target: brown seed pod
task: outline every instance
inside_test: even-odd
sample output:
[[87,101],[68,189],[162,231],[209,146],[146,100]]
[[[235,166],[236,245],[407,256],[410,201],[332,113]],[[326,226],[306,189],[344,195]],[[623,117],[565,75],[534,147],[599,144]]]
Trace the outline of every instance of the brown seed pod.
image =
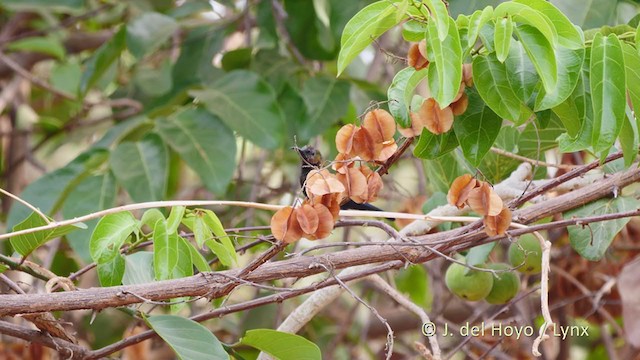
[[469,174],[465,174],[458,177],[453,181],[449,190],[447,196],[448,203],[460,209],[464,207],[467,200],[469,196],[470,191],[475,188],[477,183],[476,179]]
[[303,232],[294,213],[294,209],[291,207],[286,207],[276,212],[273,216],[270,223],[271,231],[275,238],[286,243],[292,243],[302,238]]
[[464,64],[463,65],[463,70],[462,68],[463,78],[463,83],[468,87],[473,87],[474,84],[473,79],[472,68],[472,64],[468,63]]
[[492,216],[496,216],[503,210],[503,204],[502,200],[488,183],[481,181],[481,185],[471,190],[468,197],[467,202],[472,209],[478,214]]
[[418,44],[418,48],[421,55],[426,59],[428,59],[426,47],[426,39],[422,39]]
[[339,217],[340,205],[344,197],[344,193],[334,193],[332,194],[327,194],[319,197],[315,197],[313,201],[315,205],[316,204],[321,204],[325,206],[330,212],[334,220],[337,221]]
[[461,82],[458,92],[453,100],[453,102],[455,102],[459,100],[465,93],[465,87],[464,82]]
[[413,67],[417,70],[425,69],[429,64],[428,60],[420,51],[419,44],[412,44],[409,49],[407,56],[407,64]]
[[452,112],[454,116],[458,116],[464,113],[466,110],[468,106],[469,101],[468,96],[464,92],[461,97],[450,105]]
[[324,238],[330,235],[333,229],[335,224],[335,220],[330,211],[327,207],[321,204],[316,204],[312,206],[318,217],[318,226],[316,231],[312,234],[304,234],[310,240],[315,240]]
[[318,227],[319,220],[318,215],[316,211],[313,206],[305,202],[303,205],[295,209],[294,213],[302,231],[306,234],[311,234],[315,233]]
[[392,156],[393,156],[398,148],[397,144],[396,144],[395,140],[392,139],[384,143],[380,151],[375,158],[375,160],[379,162],[383,162],[387,160]]
[[344,154],[348,157],[353,157],[353,148],[354,136],[359,129],[360,128],[352,124],[347,124],[340,128],[336,135],[336,147],[339,152]]
[[374,142],[381,143],[392,140],[396,130],[396,126],[395,121],[392,115],[383,109],[377,109],[367,113],[364,118],[362,127],[366,129]]
[[340,153],[339,153],[332,164],[332,169],[339,173],[346,173],[347,169],[352,167],[355,166],[355,161],[351,160],[346,154]]
[[494,216],[484,216],[485,232],[490,236],[500,235],[504,235],[506,231],[509,227],[511,223],[512,219],[512,214],[508,207],[504,207],[498,215]]
[[307,196],[311,198],[315,196],[320,196],[332,193],[341,193],[345,191],[345,189],[341,182],[337,179],[335,175],[328,172],[328,171],[324,169],[322,170],[313,170],[309,172],[305,183]]
[[429,98],[424,101],[418,113],[420,119],[431,133],[438,135],[448,132],[451,129],[454,119],[452,111],[450,107],[445,107],[444,109],[440,109],[435,99]]
[[413,113],[413,111],[410,115],[411,123],[411,127],[407,128],[403,128],[398,125],[398,130],[403,137],[410,138],[420,136],[422,132],[422,130],[426,125],[423,120],[418,113]]
[[367,196],[368,189],[366,176],[362,173],[361,168],[354,168],[349,168],[346,174],[338,174],[337,177],[341,182],[345,188],[347,196],[355,200],[355,199],[366,198]]
[[365,161],[370,161],[374,160],[376,156],[382,149],[382,144],[374,141],[368,130],[364,128],[359,128],[354,137],[353,147],[355,154]]

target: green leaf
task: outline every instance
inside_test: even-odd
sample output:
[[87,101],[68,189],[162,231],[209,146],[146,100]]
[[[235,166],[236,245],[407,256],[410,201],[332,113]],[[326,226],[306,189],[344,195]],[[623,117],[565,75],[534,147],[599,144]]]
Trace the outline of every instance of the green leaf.
[[[492,183],[496,183],[501,181],[508,177],[511,172],[516,169],[520,162],[512,158],[496,154],[492,152],[488,152],[483,159],[482,163],[479,168],[486,180]],[[513,153],[517,153],[520,133],[516,127],[510,126],[503,126],[494,143],[494,147]]]
[[168,153],[164,142],[158,135],[150,133],[141,140],[136,142],[125,142],[121,143],[111,152],[110,161],[110,166],[119,184],[123,186],[131,197],[133,201],[138,202],[153,201],[162,200],[165,196],[167,187],[168,169]]
[[158,49],[164,42],[168,40],[171,36],[178,28],[178,23],[171,17],[159,13],[151,12],[146,12],[130,22],[127,26],[126,42],[129,50],[136,58],[140,59],[146,54]]
[[35,52],[50,55],[60,60],[64,59],[66,51],[62,43],[57,38],[51,37],[29,37],[12,42],[7,45],[7,49],[13,51],[22,51]]
[[236,70],[225,75],[203,90],[194,90],[189,93],[198,99],[210,112],[219,116],[226,125],[257,145],[269,149],[274,149],[283,143],[282,136],[284,132],[284,117],[276,99],[276,95],[270,85],[264,81],[255,73],[243,70]]
[[411,20],[406,21],[402,26],[402,35],[405,41],[412,42],[418,42],[426,38],[425,37],[427,27],[425,23],[418,21],[409,19]]
[[84,6],[85,0],[2,0],[0,3],[1,6],[16,10],[25,10],[40,11],[44,9],[51,10],[69,11],[73,10],[74,11],[81,10]]
[[374,40],[398,23],[396,19],[396,9],[393,3],[384,0],[370,4],[361,10],[348,21],[343,31],[341,39],[341,46],[337,63],[337,72],[339,76],[351,61]]
[[490,6],[486,6],[482,11],[478,10],[474,12],[471,16],[469,20],[468,34],[467,39],[468,43],[465,52],[469,52],[474,46],[478,38],[480,31],[487,22],[492,18],[493,14],[493,8]]
[[309,79],[304,83],[301,94],[307,109],[307,115],[300,124],[298,131],[299,141],[305,141],[324,132],[326,130],[340,118],[346,114],[349,103],[350,84],[345,81],[339,80],[335,78],[326,76],[318,76]]
[[624,122],[626,101],[625,90],[625,72],[623,55],[621,45],[616,35],[612,34],[606,37],[598,34],[594,37],[591,53],[590,71],[591,83],[591,96],[594,114],[592,139],[591,143],[596,153],[602,156],[606,155],[618,136]]
[[454,132],[450,131],[440,135],[436,135],[424,128],[414,149],[413,153],[416,157],[429,160],[436,159],[452,151],[458,146],[458,142]]
[[516,33],[529,57],[534,65],[546,91],[552,91],[556,86],[558,78],[555,54],[554,49],[550,42],[544,37],[542,33],[532,26],[524,25],[518,25],[516,28]]
[[79,94],[84,95],[89,89],[95,85],[98,81],[110,68],[115,61],[119,58],[121,53],[124,49],[126,44],[126,26],[121,26],[119,30],[114,34],[112,38],[97,49],[87,61],[84,73],[82,75],[79,88]]
[[193,271],[191,258],[191,254],[188,243],[174,232],[168,232],[167,226],[167,222],[163,220],[159,220],[154,227],[154,254],[153,258],[154,272],[156,280],[164,280],[180,278],[192,275]]
[[236,264],[238,260],[234,245],[233,243],[227,235],[221,222],[217,216],[213,211],[209,210],[204,210],[204,215],[203,219],[208,228],[212,231],[215,236],[225,249],[229,256]]
[[[606,251],[615,237],[629,221],[630,218],[619,219],[593,223],[586,225],[572,226],[568,228],[570,244],[580,255],[588,260],[595,261],[601,260]],[[564,213],[563,217],[567,219],[602,215],[630,211],[636,209],[640,204],[635,198],[618,197],[613,199],[604,199],[590,203],[579,208]]]
[[145,225],[149,227],[153,230],[154,227],[157,221],[161,220],[165,220],[163,213],[159,210],[155,208],[153,208],[145,211],[142,216],[140,222],[140,226],[141,228],[144,224]]
[[198,270],[200,272],[206,272],[211,271],[211,267],[209,265],[207,261],[199,251],[190,242],[186,241],[186,243],[188,246],[191,257],[191,260],[193,264]]
[[510,15],[515,22],[529,25],[541,32],[551,45],[555,46],[557,44],[558,36],[552,20],[541,12],[530,7],[516,2],[503,2],[495,8],[494,17],[498,18]]
[[506,66],[498,61],[494,53],[484,56],[478,56],[473,59],[473,71],[474,83],[481,97],[493,111],[501,117],[512,121],[517,125],[521,124],[527,120],[533,113],[518,97],[509,84],[508,75]]
[[117,286],[121,284],[125,271],[125,261],[123,257],[118,251],[113,258],[105,262],[97,263],[97,272],[98,276],[101,286],[106,287]]
[[417,71],[412,67],[408,67],[397,72],[388,90],[388,106],[390,112],[401,127],[406,128],[410,127],[411,123],[410,114],[410,107],[413,94],[415,89],[418,85],[428,74],[428,70],[424,69]]
[[232,242],[228,237],[221,223],[215,214],[209,210],[197,209],[185,217],[182,222],[194,232],[195,239],[199,247],[205,245],[210,248],[224,266],[230,267],[238,261],[236,252]]
[[125,268],[122,280],[122,284],[127,285],[153,283],[154,281],[153,253],[148,251],[141,251],[124,256]]
[[164,59],[159,65],[151,66],[144,64],[137,68],[133,74],[135,83],[146,96],[157,97],[167,94],[173,88],[173,80],[172,75],[173,65],[169,59]]
[[467,94],[469,98],[469,104],[466,112],[456,118],[453,125],[456,136],[466,159],[474,166],[478,167],[486,153],[490,150],[500,131],[502,124],[502,119],[490,109],[475,91],[469,90]]
[[563,47],[570,49],[578,49],[583,47],[583,36],[579,30],[575,27],[563,12],[550,3],[544,0],[515,0],[513,1],[527,6],[538,11],[547,17],[553,24],[558,36],[558,43]]
[[173,206],[167,219],[167,231],[170,233],[177,232],[178,228],[185,213],[187,207],[181,206]]
[[449,23],[449,34],[443,42],[438,39],[437,26],[434,22],[429,22],[427,36],[427,49],[428,57],[431,62],[428,68],[429,86],[431,93],[441,108],[448,106],[454,99],[457,96],[462,78],[462,52],[458,30],[454,20],[448,17]]
[[[105,174],[92,176],[86,178],[72,188],[63,206],[62,211],[65,219],[77,217],[113,207],[115,203],[117,192],[115,179],[112,173],[106,172]],[[71,233],[67,235],[67,239],[75,254],[79,256],[87,263],[91,262],[88,239],[90,237],[99,219],[93,219],[85,222],[88,229]]]
[[493,242],[484,244],[476,246],[470,249],[467,254],[465,258],[466,264],[472,266],[476,266],[482,264],[486,262],[491,252],[497,244],[497,242]]
[[508,55],[511,44],[512,37],[513,33],[513,23],[510,17],[506,17],[497,19],[495,24],[494,33],[494,45],[497,57],[500,62],[504,62]]
[[236,50],[227,51],[222,58],[221,61],[222,68],[227,72],[240,69],[247,69],[250,65],[252,60],[252,56],[253,48],[241,48]]
[[194,108],[188,108],[165,119],[158,119],[155,124],[156,129],[165,142],[198,174],[205,185],[211,191],[218,194],[224,193],[235,171],[236,143],[233,133],[215,116],[202,109]]
[[572,50],[562,47],[558,47],[555,51],[555,56],[557,64],[557,79],[556,86],[550,91],[544,88],[541,88],[536,99],[535,107],[535,111],[539,111],[552,108],[558,105],[567,99],[577,85],[583,63],[585,56],[585,52],[583,48]]
[[301,143],[305,142],[309,139],[303,139],[300,135],[301,132],[300,127],[304,127],[309,123],[307,111],[308,111],[303,99],[299,92],[292,85],[287,82],[282,86],[282,90],[278,97],[278,101],[283,111],[285,117],[286,139],[286,145],[290,146],[294,145],[294,138]]
[[514,39],[511,39],[512,45],[511,43],[509,54],[505,62],[508,81],[512,89],[522,103],[528,104],[540,81],[535,68],[533,64],[526,53],[522,44]]
[[229,360],[229,356],[225,351],[219,340],[206,328],[202,325],[192,320],[172,315],[156,315],[147,318],[147,323],[173,349],[178,357],[183,360]]
[[623,152],[625,166],[630,167],[637,157],[638,153],[639,143],[638,122],[631,112],[628,113],[623,122],[622,128],[619,136],[620,146]]
[[640,55],[630,44],[623,43],[622,46],[624,56],[626,85],[628,90],[628,95],[631,101],[632,108],[634,109],[636,119],[640,121]]
[[301,336],[269,329],[255,329],[248,330],[240,340],[240,344],[253,347],[269,354],[281,360],[318,360],[322,359],[321,351],[318,346]]
[[73,61],[73,62],[58,63],[53,66],[51,70],[50,79],[51,85],[55,88],[71,94],[76,94],[79,86],[82,74],[82,70],[80,66],[77,62]]
[[431,17],[435,20],[437,28],[438,38],[441,42],[445,40],[449,34],[449,28],[450,24],[448,11],[446,5],[440,0],[424,0],[423,2],[428,8],[430,12]]
[[130,212],[120,212],[107,215],[100,219],[93,232],[90,239],[90,250],[91,258],[96,262],[100,264],[109,262],[119,255],[121,247],[129,236],[139,228],[136,220]]
[[408,294],[412,302],[413,302],[428,311],[431,309],[433,301],[433,294],[430,287],[429,281],[429,277],[424,267],[420,264],[415,264],[399,271],[395,278],[397,289],[403,293]]
[[[21,255],[26,256],[38,247],[50,240],[64,235],[78,229],[86,229],[86,225],[79,223],[78,224],[68,225],[52,229],[38,231],[33,233],[10,237],[11,246]],[[25,220],[14,226],[12,230],[15,231],[23,230],[47,225],[47,223],[39,214],[32,212]]]
[[636,48],[640,53],[640,23],[637,27],[635,37],[635,42]]
[[580,72],[579,73],[578,80],[575,89],[567,99],[552,109],[562,122],[567,132],[570,137],[576,137],[580,132],[583,122],[586,121],[587,111],[587,95],[586,85]]
[[457,152],[450,152],[435,160],[424,160],[425,175],[429,180],[429,186],[433,192],[439,191],[442,192],[447,192],[453,180],[457,177],[465,173],[472,171],[472,169],[468,169],[463,166],[464,160],[461,155],[458,156]]

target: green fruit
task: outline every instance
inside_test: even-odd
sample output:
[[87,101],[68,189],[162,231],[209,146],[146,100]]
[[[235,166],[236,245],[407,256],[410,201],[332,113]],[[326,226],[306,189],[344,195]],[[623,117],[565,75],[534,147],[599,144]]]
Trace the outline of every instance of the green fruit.
[[518,241],[510,245],[508,253],[509,262],[514,267],[516,267],[519,272],[527,274],[537,274],[541,272],[541,266],[542,252],[539,240],[534,235],[526,234],[519,237]]
[[[520,281],[518,275],[511,271],[509,272],[503,272],[497,273],[498,278],[494,276],[493,285],[489,294],[485,299],[490,304],[504,304],[508,302],[516,296],[520,289]],[[487,265],[487,268],[495,270],[507,270],[511,268],[508,264],[502,263],[495,263]]]
[[[445,283],[448,289],[455,295],[468,301],[477,301],[483,299],[490,293],[493,283],[493,275],[489,272],[471,270],[466,274],[467,267],[456,263],[452,263],[447,270],[445,276]],[[483,265],[478,265],[475,267],[483,267]]]

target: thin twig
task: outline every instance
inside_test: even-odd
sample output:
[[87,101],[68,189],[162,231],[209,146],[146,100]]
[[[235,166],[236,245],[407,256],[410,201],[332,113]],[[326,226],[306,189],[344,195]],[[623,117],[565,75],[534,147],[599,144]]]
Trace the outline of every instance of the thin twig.
[[51,220],[43,213],[37,208],[28,202],[13,194],[1,188],[0,189],[0,193],[1,193],[19,202],[30,209],[41,217],[47,224],[51,224]]
[[556,164],[548,163],[546,162],[528,158],[517,154],[512,153],[496,147],[491,147],[491,151],[499,155],[530,163],[534,165],[557,168],[562,169],[571,170],[580,167],[576,165]]

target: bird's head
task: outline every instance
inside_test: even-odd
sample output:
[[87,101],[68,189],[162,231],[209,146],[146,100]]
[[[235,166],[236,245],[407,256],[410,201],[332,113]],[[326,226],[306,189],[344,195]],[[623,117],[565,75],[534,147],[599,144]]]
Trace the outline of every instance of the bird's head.
[[315,167],[320,166],[323,160],[320,151],[315,148],[308,145],[301,148],[295,147],[294,148],[298,153],[303,161],[303,165],[310,165]]

